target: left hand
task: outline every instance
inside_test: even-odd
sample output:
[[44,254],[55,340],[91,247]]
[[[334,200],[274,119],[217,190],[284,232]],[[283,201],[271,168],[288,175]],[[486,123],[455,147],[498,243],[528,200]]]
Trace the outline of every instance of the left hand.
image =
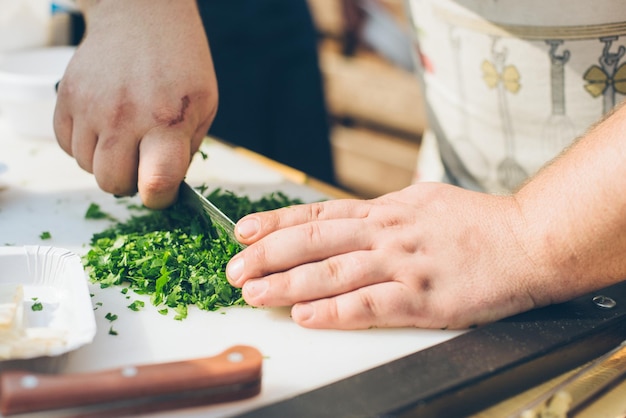
[[242,287],[245,300],[253,306],[292,306],[292,318],[304,327],[351,329],[377,327],[463,328],[492,321],[551,302],[540,292],[549,270],[529,259],[530,252],[517,232],[525,225],[513,196],[493,196],[469,191],[443,184],[423,183],[369,201],[337,200],[290,207],[268,212],[249,215],[238,222],[236,231],[240,241],[250,245],[232,259],[227,268],[228,279],[235,286]]

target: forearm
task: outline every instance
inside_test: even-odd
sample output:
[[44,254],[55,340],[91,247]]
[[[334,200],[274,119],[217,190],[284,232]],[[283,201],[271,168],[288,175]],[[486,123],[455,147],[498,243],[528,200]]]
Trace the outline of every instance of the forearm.
[[621,106],[614,113],[592,129],[565,153],[545,168],[515,195],[526,224],[517,226],[517,234],[525,244],[530,260],[546,268],[546,276],[554,279],[547,283],[535,283],[532,287],[543,290],[538,296],[548,298],[540,302],[558,302],[589,291],[615,283],[626,278],[626,106]]

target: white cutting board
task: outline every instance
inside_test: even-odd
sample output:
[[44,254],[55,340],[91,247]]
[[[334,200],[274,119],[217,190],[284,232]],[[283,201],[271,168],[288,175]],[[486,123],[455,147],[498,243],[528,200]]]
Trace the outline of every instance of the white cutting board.
[[[299,327],[290,320],[288,309],[260,309],[237,307],[211,312],[190,309],[188,319],[175,321],[172,315],[162,317],[144,297],[133,295],[128,299],[117,288],[101,289],[96,285],[90,284],[98,329],[94,342],[53,361],[58,372],[77,372],[98,370],[132,364],[143,364],[216,355],[234,344],[246,344],[257,348],[264,354],[262,392],[259,396],[246,400],[159,414],[158,416],[193,417],[230,416],[297,395],[439,343],[461,334],[457,331],[407,329],[377,329],[357,331],[311,330]],[[126,216],[128,200],[121,202],[99,190],[93,176],[81,170],[73,159],[66,155],[53,140],[32,140],[15,137],[0,121],[0,245],[48,245],[65,248],[82,255],[87,251],[91,235],[108,227],[107,221],[84,220],[84,214],[91,203],[98,203],[104,211],[120,217]],[[218,142],[209,141],[204,150],[208,156],[207,161],[197,156],[188,174],[188,182],[193,185],[206,184],[213,188],[219,186],[255,198],[266,192],[280,190],[291,196],[310,201],[325,198],[321,194],[305,186],[289,182],[277,171],[249,158]],[[137,313],[126,307],[132,300],[144,298],[147,307]],[[49,231],[53,239],[42,241],[39,237],[43,231]],[[107,313],[115,314],[119,318],[111,323],[104,318]],[[109,335],[111,325],[118,335]]]

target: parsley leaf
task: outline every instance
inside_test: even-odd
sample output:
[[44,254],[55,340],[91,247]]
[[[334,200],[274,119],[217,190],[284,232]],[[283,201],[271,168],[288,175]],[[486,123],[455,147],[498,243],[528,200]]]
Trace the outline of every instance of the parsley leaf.
[[101,210],[100,206],[94,203],[91,203],[87,210],[85,214],[85,219],[106,219],[114,221],[116,221],[116,219],[110,215],[106,213]]
[[31,307],[31,310],[34,311],[42,311],[43,309],[43,304],[40,302],[39,302],[37,297],[33,297],[32,300],[34,302]]
[[128,307],[128,308],[134,311],[138,311],[145,306],[145,303],[143,301],[139,300],[134,300]]
[[105,319],[110,320],[108,321],[112,322],[116,320],[117,320],[118,316],[114,314],[108,313],[105,315]]

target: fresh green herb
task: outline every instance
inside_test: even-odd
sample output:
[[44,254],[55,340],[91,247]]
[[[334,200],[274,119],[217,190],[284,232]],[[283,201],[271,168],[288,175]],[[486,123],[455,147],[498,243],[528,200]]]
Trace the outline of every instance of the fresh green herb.
[[45,231],[41,233],[39,237],[42,240],[46,240],[51,239],[51,233],[49,231]]
[[[187,317],[188,312],[188,308],[187,305],[182,305],[182,304],[175,307],[174,310],[177,313],[174,317],[175,320],[182,320]],[[243,302],[243,299],[238,299]]]
[[34,302],[31,307],[32,311],[42,311],[43,309],[43,304],[40,302],[39,302],[37,297],[33,297],[32,300]]
[[[175,319],[180,320],[186,318],[188,305],[196,305],[199,309],[212,311],[222,307],[245,304],[240,289],[232,287],[228,282],[225,275],[226,264],[240,249],[238,244],[219,234],[216,226],[203,216],[182,203],[176,203],[166,210],[154,211],[143,208],[141,213],[132,215],[126,222],[119,222],[100,233],[93,235],[90,249],[83,259],[92,282],[97,283],[102,287],[125,285],[136,293],[150,295],[150,302],[162,312],[168,307],[176,312]],[[267,195],[256,201],[217,188],[207,197],[232,219],[237,220],[249,213],[274,209],[302,202],[297,199],[291,199],[279,192]],[[200,188],[204,194],[207,188]]]
[[115,330],[114,330],[112,326],[111,326],[109,330],[108,334],[111,335],[117,336],[118,334],[119,333]]
[[145,306],[145,303],[143,301],[139,300],[134,300],[128,307],[128,308],[134,311],[138,311]]
[[117,320],[118,316],[114,314],[108,313],[105,315],[105,319],[106,319],[111,322]]
[[101,210],[100,206],[98,204],[92,203],[91,203],[87,210],[85,215],[85,219],[92,219],[96,220],[103,219],[107,219],[112,221],[116,221],[116,219],[109,214],[108,214]]

